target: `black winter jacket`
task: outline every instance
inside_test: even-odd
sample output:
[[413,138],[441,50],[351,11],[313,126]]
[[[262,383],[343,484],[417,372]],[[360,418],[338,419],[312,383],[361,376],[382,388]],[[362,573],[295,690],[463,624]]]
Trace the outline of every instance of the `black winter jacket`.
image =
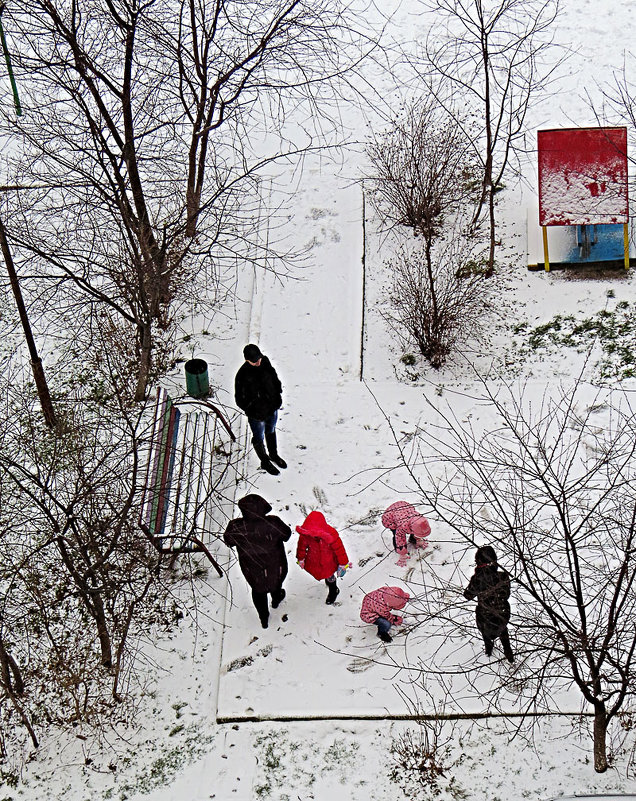
[[263,355],[260,366],[256,367],[245,362],[238,371],[235,378],[235,399],[237,404],[250,418],[258,420],[265,420],[281,407],[282,401],[282,385],[274,368],[268,358]]
[[240,568],[249,585],[257,592],[272,592],[280,587],[288,571],[287,559],[284,544],[291,537],[291,529],[279,517],[267,514],[272,510],[270,504],[259,495],[251,494],[237,501],[242,517],[230,521],[224,535],[224,541],[228,546],[237,548]]
[[476,619],[477,625],[480,631],[490,638],[498,637],[502,631],[506,628],[510,618],[510,608],[508,600],[510,593],[510,578],[507,572],[498,568],[497,563],[493,563],[477,567],[464,593],[464,597],[469,600],[477,598]]

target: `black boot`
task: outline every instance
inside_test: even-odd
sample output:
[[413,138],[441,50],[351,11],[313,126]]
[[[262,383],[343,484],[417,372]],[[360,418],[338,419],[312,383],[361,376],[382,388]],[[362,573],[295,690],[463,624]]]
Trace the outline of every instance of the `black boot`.
[[503,648],[505,657],[510,664],[514,663],[514,656],[507,631],[505,631],[501,634],[500,638]]
[[269,612],[268,597],[267,593],[258,592],[252,589],[252,596],[253,602],[258,614],[263,629],[267,629],[268,627]]
[[328,587],[328,596],[325,603],[329,605],[333,605],[336,599],[340,592],[339,588],[337,586],[336,581],[331,582],[325,581]]
[[377,635],[382,641],[387,643],[392,642],[392,637],[387,633],[389,632],[378,631],[378,635]]
[[271,462],[265,449],[265,445],[263,441],[257,441],[252,438],[252,445],[261,462],[261,468],[273,475],[279,475],[279,471]]
[[271,607],[275,609],[279,606],[286,596],[286,592],[282,587],[279,591],[272,593],[272,600]]
[[283,469],[287,468],[287,463],[278,455],[277,448],[277,438],[275,430],[274,432],[264,434],[270,459],[274,464]]

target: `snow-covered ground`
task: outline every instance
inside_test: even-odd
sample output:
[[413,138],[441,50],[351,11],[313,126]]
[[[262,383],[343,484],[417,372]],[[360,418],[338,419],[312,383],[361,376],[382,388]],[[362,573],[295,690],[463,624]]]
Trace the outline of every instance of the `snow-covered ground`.
[[[319,509],[340,532],[353,567],[340,582],[341,593],[335,606],[325,606],[326,588],[295,566],[295,534],[288,544],[290,567],[285,602],[271,614],[269,630],[261,629],[246,586],[232,555],[221,545],[216,555],[229,570],[229,584],[212,573],[199,579],[199,601],[177,631],[148,644],[139,657],[147,663],[147,685],[139,690],[139,710],[134,725],[122,721],[97,744],[83,731],[48,741],[24,770],[20,787],[3,789],[5,799],[152,799],[156,801],[291,799],[327,801],[434,797],[392,781],[391,741],[411,726],[402,692],[409,687],[409,668],[432,657],[424,634],[410,634],[406,625],[386,647],[358,617],[363,594],[388,582],[426,593],[427,576],[444,570],[450,558],[460,558],[464,574],[449,576],[449,589],[457,592],[472,570],[472,556],[433,520],[430,549],[413,557],[408,567],[399,569],[379,517],[388,504],[399,498],[414,500],[413,488],[399,469],[389,422],[399,433],[409,433],[449,401],[459,414],[473,410],[463,392],[475,386],[461,359],[439,372],[423,371],[419,382],[398,382],[394,369],[402,355],[381,322],[383,248],[369,215],[364,243],[358,152],[348,160],[306,162],[287,226],[297,246],[308,246],[311,257],[297,278],[282,280],[272,274],[244,275],[235,316],[212,338],[199,335],[209,323],[192,320],[196,356],[207,359],[218,402],[233,409],[232,383],[247,341],[256,342],[277,368],[284,385],[284,405],[278,425],[280,450],[290,467],[277,478],[261,472],[249,448],[245,420],[235,417],[246,456],[235,497],[258,491],[293,529],[311,509]],[[445,767],[440,799],[544,799],[576,792],[636,791],[623,757],[602,777],[593,772],[589,734],[578,737],[575,717],[542,718],[530,735],[498,719],[448,722],[440,734],[438,761]],[[480,370],[510,349],[511,371],[521,360],[512,348],[510,328],[515,322],[542,323],[558,312],[590,313],[604,307],[611,287],[617,301],[634,298],[633,274],[575,278],[565,273],[529,273],[526,268],[526,208],[537,201],[531,164],[526,183],[507,190],[501,202],[504,273],[497,277],[508,327],[493,323],[491,352],[478,357]],[[532,114],[530,142],[536,128],[596,124],[582,96],[622,64],[623,50],[630,48],[630,4],[607,0],[602,4],[565,0],[557,25],[557,40],[572,51],[562,80]],[[569,353],[520,368],[536,393],[577,374],[577,360]],[[455,643],[447,658],[481,668],[484,688],[509,666],[485,660],[477,637]],[[427,29],[414,0],[404,0],[387,32],[399,41]],[[488,712],[482,696],[457,683],[452,701],[464,712]],[[367,264],[365,327],[362,334],[362,248]],[[578,700],[565,696],[556,703],[564,712],[578,712]],[[431,696],[438,704],[444,697],[432,683]]]

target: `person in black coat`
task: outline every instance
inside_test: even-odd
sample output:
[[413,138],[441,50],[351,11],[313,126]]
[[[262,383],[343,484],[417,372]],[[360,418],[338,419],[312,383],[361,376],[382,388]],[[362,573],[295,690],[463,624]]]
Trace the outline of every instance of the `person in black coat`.
[[[252,444],[261,462],[261,467],[273,475],[279,475],[279,470],[275,467],[286,468],[287,464],[278,454],[276,427],[279,410],[282,404],[282,386],[277,374],[269,359],[253,344],[247,344],[243,352],[245,361],[235,376],[235,399],[237,404],[247,416],[252,433]],[[267,442],[267,452],[264,446]]]
[[251,494],[239,499],[238,504],[242,517],[230,521],[224,534],[224,540],[227,545],[237,549],[240,568],[252,591],[252,598],[263,628],[267,628],[269,615],[268,592],[272,598],[272,608],[277,608],[286,595],[283,584],[288,571],[288,565],[284,543],[290,539],[291,529],[278,516],[269,515],[272,509],[269,503],[259,495]]
[[470,601],[477,597],[476,618],[477,626],[482,635],[486,652],[489,657],[492,653],[495,639],[499,638],[503,647],[505,657],[510,662],[514,662],[514,656],[511,648],[507,626],[510,619],[510,606],[508,601],[510,594],[510,576],[504,569],[498,569],[496,553],[491,546],[483,546],[477,549],[475,558],[476,568],[464,593],[464,597]]

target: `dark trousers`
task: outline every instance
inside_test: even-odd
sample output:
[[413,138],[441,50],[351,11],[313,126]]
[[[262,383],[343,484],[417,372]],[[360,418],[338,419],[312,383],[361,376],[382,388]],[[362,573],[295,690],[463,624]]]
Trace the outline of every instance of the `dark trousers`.
[[[268,592],[258,592],[252,588],[252,597],[254,605],[262,622],[268,620],[269,614]],[[280,585],[273,591],[271,593],[273,603],[279,603],[282,599],[282,586],[283,582],[281,581]]]
[[505,656],[511,663],[514,659],[507,628],[505,627],[496,633],[488,630],[481,626],[479,626],[485,646],[485,652],[489,657],[492,653],[495,639],[499,637]]
[[376,624],[378,629],[378,634],[383,633],[388,634],[391,628],[392,624],[387,618],[380,616],[379,615],[375,622],[375,626]]

